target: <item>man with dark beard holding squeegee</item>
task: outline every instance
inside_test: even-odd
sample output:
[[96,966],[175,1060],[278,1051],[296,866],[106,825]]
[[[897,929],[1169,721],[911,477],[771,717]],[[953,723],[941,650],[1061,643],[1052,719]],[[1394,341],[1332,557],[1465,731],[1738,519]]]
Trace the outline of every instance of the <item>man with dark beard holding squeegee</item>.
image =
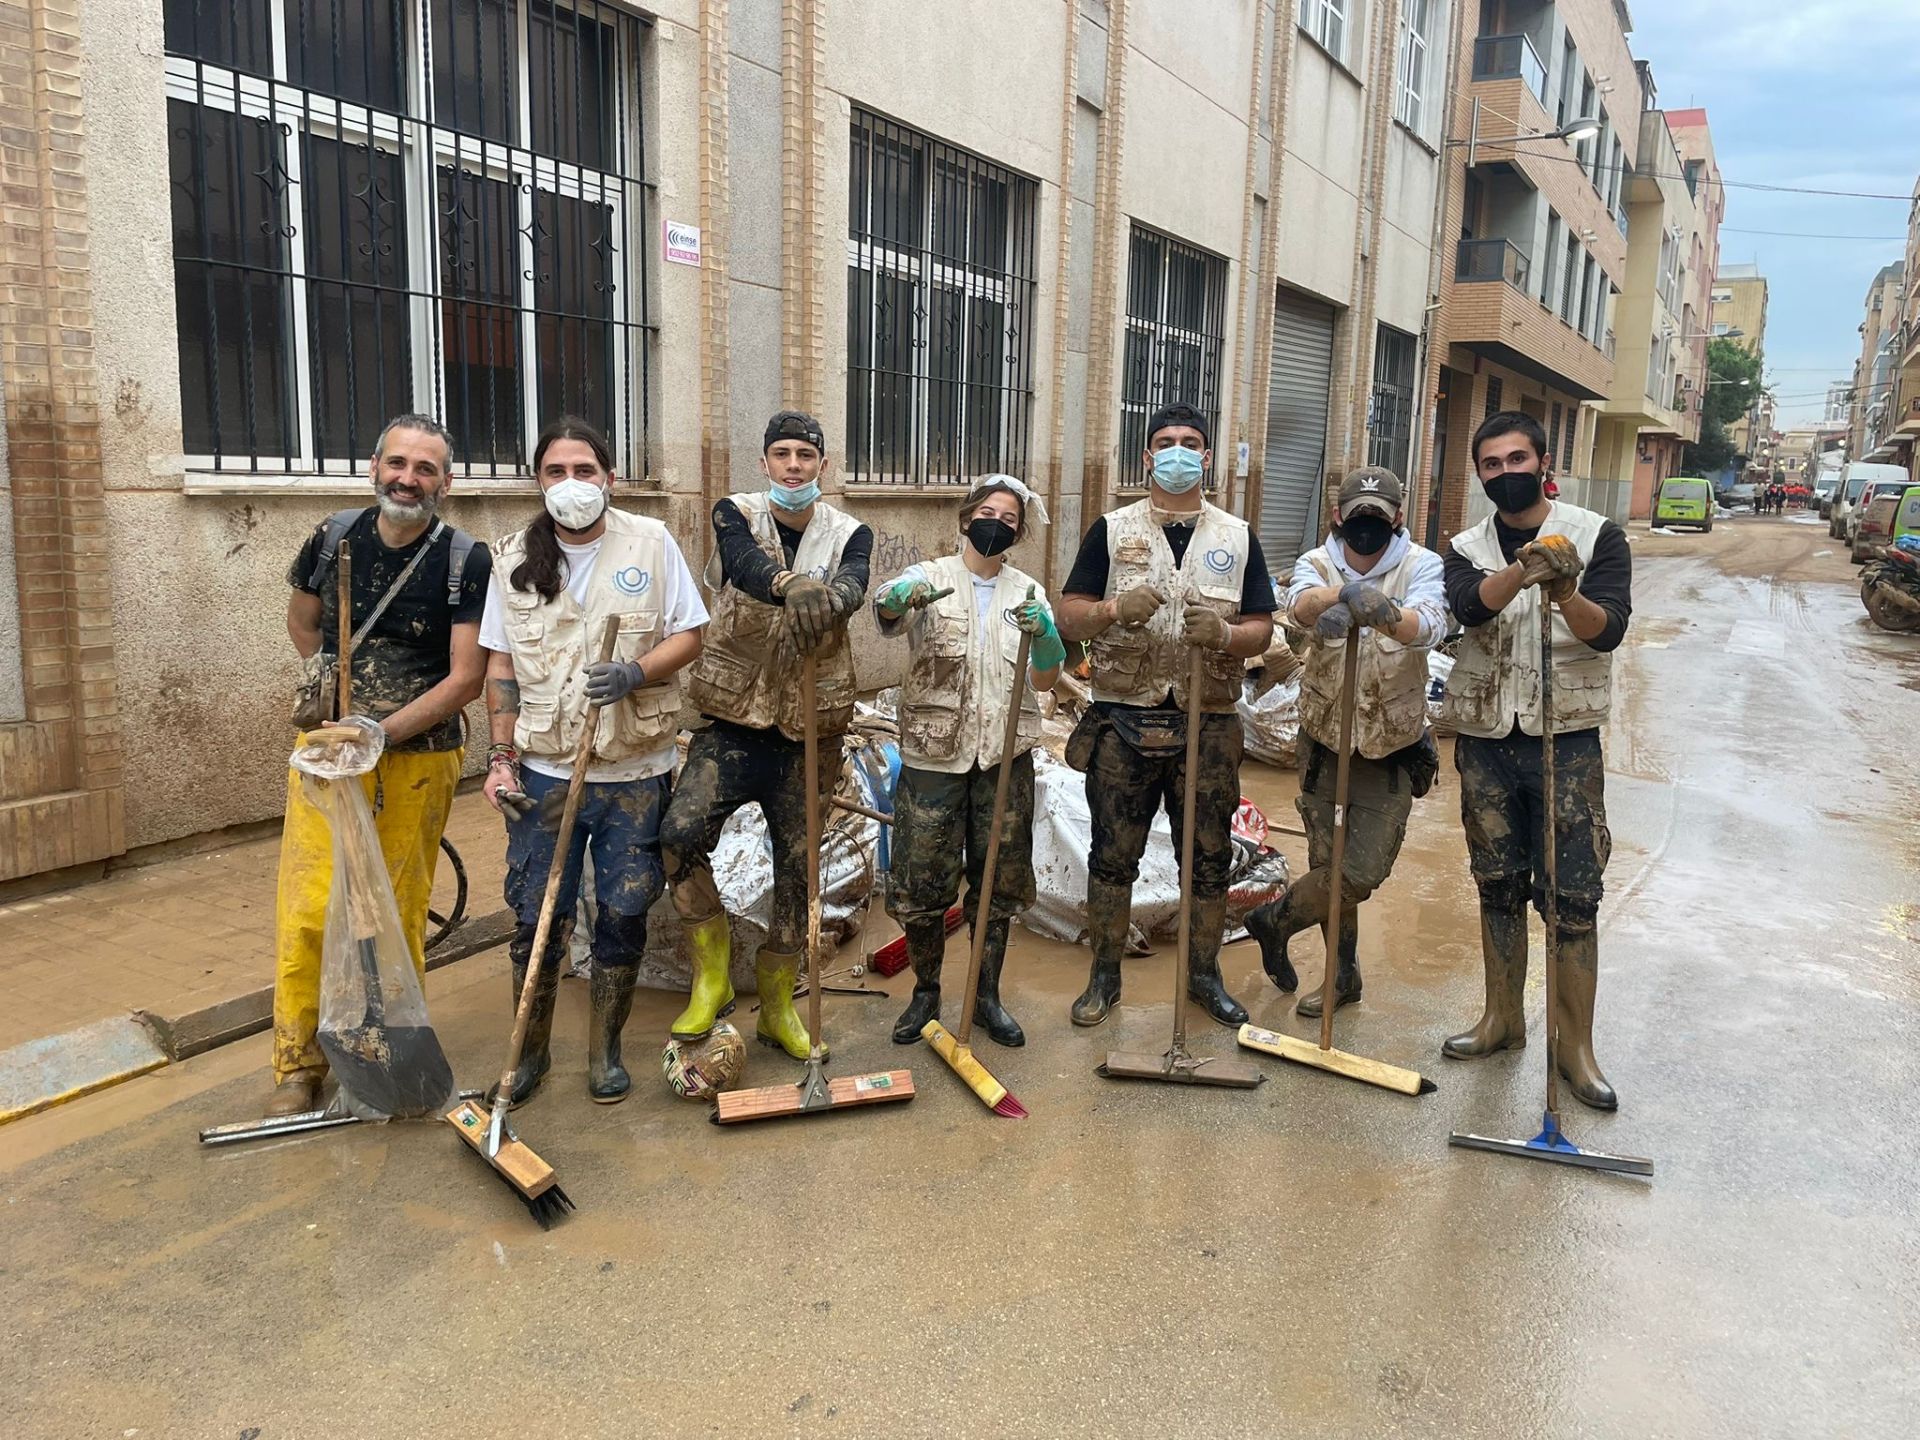
[[1245,521],[1204,501],[1199,486],[1210,456],[1209,421],[1193,407],[1177,403],[1159,410],[1148,422],[1142,462],[1148,496],[1092,523],[1063,589],[1058,630],[1065,641],[1089,641],[1093,702],[1069,745],[1069,762],[1084,770],[1092,826],[1087,905],[1092,964],[1087,989],[1072,1005],[1073,1024],[1097,1026],[1119,999],[1132,891],[1155,812],[1164,804],[1180,851],[1185,783],[1185,716],[1192,650],[1204,653],[1194,855],[1189,993],[1220,1023],[1238,1026],[1248,1015],[1225,988],[1218,969],[1232,856],[1230,826],[1238,805],[1242,728],[1234,705],[1241,692],[1246,658],[1264,653],[1271,638],[1275,591],[1259,542]]
[[1544,497],[1543,486],[1552,468],[1540,422],[1521,412],[1501,412],[1485,420],[1473,438],[1475,468],[1496,513],[1454,537],[1444,560],[1448,604],[1466,632],[1447,686],[1444,715],[1457,728],[1456,759],[1471,867],[1480,897],[1486,989],[1485,1012],[1476,1027],[1444,1041],[1443,1052],[1451,1058],[1473,1059],[1525,1044],[1524,989],[1528,962],[1527,901],[1545,913],[1539,604],[1554,606],[1553,680],[1556,786],[1558,1068],[1578,1099],[1594,1109],[1615,1110],[1618,1098],[1593,1058],[1592,1029],[1597,981],[1596,920],[1611,843],[1604,807],[1604,765],[1599,729],[1609,714],[1611,655],[1624,638],[1631,614],[1631,556],[1620,525],[1597,513]]
[[713,617],[688,683],[689,699],[711,723],[694,734],[662,828],[661,842],[672,899],[686,931],[693,973],[689,1006],[671,1025],[671,1035],[688,1039],[708,1034],[735,997],[729,977],[730,929],[709,861],[726,819],[743,804],[760,803],[772,844],[774,881],[771,924],[758,958],[759,1039],[805,1061],[812,1041],[792,1002],[804,939],[807,873],[801,657],[816,659],[820,806],[827,805],[840,772],[841,741],[852,718],[857,684],[846,624],[865,599],[873,540],[872,529],[818,498],[828,462],[822,427],[810,414],[782,410],[765,427],[761,465],[770,488],[720,499],[711,515],[717,545],[705,570]]

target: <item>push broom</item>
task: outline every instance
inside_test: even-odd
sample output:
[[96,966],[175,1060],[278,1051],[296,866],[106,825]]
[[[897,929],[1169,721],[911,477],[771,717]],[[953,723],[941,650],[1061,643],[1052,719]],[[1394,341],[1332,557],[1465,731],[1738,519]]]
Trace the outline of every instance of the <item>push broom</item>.
[[1168,1050],[1159,1056],[1148,1052],[1111,1052],[1095,1073],[1111,1078],[1128,1078],[1251,1089],[1266,1081],[1266,1075],[1250,1063],[1191,1053],[1186,1044],[1186,1012],[1193,916],[1193,870],[1201,714],[1199,699],[1204,679],[1204,655],[1196,646],[1191,655],[1185,722],[1186,726],[1179,912],[1174,973],[1172,1038]]
[[1331,849],[1328,912],[1323,931],[1326,956],[1321,994],[1320,1037],[1317,1045],[1303,1038],[1247,1024],[1241,1026],[1237,1037],[1241,1046],[1278,1056],[1286,1060],[1411,1096],[1434,1092],[1435,1083],[1414,1071],[1334,1048],[1332,1042],[1337,961],[1341,947],[1343,869],[1349,830],[1349,790],[1357,691],[1360,627],[1355,626],[1348,631],[1344,657],[1341,721],[1334,798],[1335,823]]
[[[576,747],[555,840],[554,852],[502,1071],[489,1112],[465,1099],[444,1117],[503,1181],[516,1193],[542,1228],[548,1228],[575,1205],[558,1184],[553,1168],[517,1137],[507,1121],[513,1085],[528,1031],[571,840],[600,716],[589,704]],[[596,657],[602,663],[611,659],[618,634],[619,616],[608,616]]]
[[1545,950],[1546,1060],[1546,1094],[1542,1130],[1530,1140],[1498,1139],[1457,1132],[1450,1136],[1449,1145],[1597,1170],[1652,1177],[1653,1161],[1584,1149],[1565,1138],[1558,1114],[1558,1045],[1557,976],[1559,953],[1557,918],[1557,797],[1553,707],[1552,642],[1552,609],[1544,592],[1539,598],[1541,641],[1541,711]]
[[819,793],[818,725],[815,657],[810,653],[803,658],[801,701],[803,723],[806,844],[808,857],[806,937],[810,1050],[805,1076],[796,1084],[720,1092],[711,1119],[721,1125],[798,1115],[808,1115],[890,1101],[911,1100],[915,1094],[910,1070],[899,1069],[828,1080],[824,1071],[820,966],[821,894],[820,886],[821,812]]
[[979,886],[975,892],[975,914],[958,1030],[949,1033],[936,1017],[928,1021],[920,1033],[994,1115],[1025,1119],[1029,1112],[972,1053],[969,1043],[987,928],[995,887],[1002,830],[1007,806],[1020,711],[1024,699],[1031,637],[1023,631],[1018,646],[1010,701],[1004,729],[989,837]]

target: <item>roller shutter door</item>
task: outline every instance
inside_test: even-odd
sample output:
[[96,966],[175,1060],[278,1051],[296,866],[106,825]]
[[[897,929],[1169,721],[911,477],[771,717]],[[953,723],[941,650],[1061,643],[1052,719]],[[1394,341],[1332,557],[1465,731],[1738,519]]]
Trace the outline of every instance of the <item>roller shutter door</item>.
[[1271,569],[1284,586],[1297,555],[1318,543],[1317,509],[1328,422],[1335,308],[1299,293],[1281,287],[1276,303],[1259,528],[1259,535]]

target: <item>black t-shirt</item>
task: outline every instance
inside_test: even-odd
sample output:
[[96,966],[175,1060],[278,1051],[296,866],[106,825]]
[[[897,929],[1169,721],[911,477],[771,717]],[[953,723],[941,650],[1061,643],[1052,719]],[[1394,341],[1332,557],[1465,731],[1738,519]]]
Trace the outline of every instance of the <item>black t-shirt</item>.
[[[1595,651],[1610,652],[1622,644],[1631,615],[1632,554],[1625,533],[1618,524],[1607,519],[1596,535],[1592,554],[1579,579],[1578,592],[1607,612],[1606,627],[1586,644]],[[1463,626],[1476,627],[1490,622],[1496,614],[1480,599],[1479,586],[1487,573],[1449,545],[1444,553],[1444,583],[1449,607]],[[1510,526],[1496,513],[1494,517],[1495,531],[1504,557],[1510,565],[1521,547],[1536,539],[1539,528],[1519,529]]]
[[[749,597],[774,606],[783,603],[771,593],[771,584],[781,569],[761,548],[745,516],[729,498],[717,502],[711,515],[724,579]],[[858,524],[843,546],[838,574],[856,578],[863,591],[869,583],[873,532],[868,525]],[[805,531],[784,526],[775,515],[774,522],[788,569],[792,566]]]
[[[354,648],[352,671],[352,711],[377,719],[393,714],[449,677],[452,626],[479,623],[491,570],[490,552],[476,541],[464,564],[458,605],[447,603],[453,526],[446,527],[370,631]],[[433,531],[400,549],[389,548],[377,534],[378,507],[369,507],[342,537],[351,554],[352,628],[362,624]],[[305,541],[287,576],[294,589],[320,597],[322,651],[337,657],[337,569],[330,564],[316,587],[313,574],[327,527],[324,520]],[[463,743],[462,717],[457,713],[423,733],[390,747],[398,751],[439,751],[459,749]]]

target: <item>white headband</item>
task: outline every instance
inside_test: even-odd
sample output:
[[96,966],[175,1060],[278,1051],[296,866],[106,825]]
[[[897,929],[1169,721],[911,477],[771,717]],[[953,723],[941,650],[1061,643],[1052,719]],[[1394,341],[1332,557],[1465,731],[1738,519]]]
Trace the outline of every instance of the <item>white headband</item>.
[[982,477],[977,483],[981,486],[1000,485],[1010,490],[1022,500],[1025,513],[1040,524],[1046,525],[1051,523],[1043,500],[1022,481],[1010,475],[994,473]]

